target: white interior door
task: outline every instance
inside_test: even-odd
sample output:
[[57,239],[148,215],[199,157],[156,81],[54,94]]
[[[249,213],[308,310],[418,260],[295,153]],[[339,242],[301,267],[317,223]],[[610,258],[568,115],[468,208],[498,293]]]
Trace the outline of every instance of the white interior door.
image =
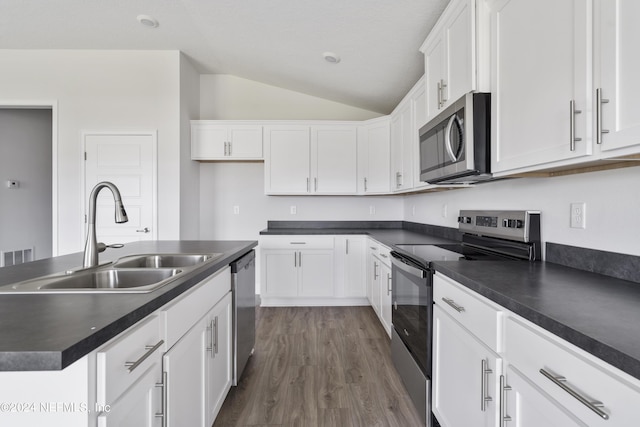
[[87,133],[83,135],[85,150],[85,178],[84,199],[85,213],[88,214],[89,195],[96,184],[102,181],[109,181],[117,186],[121,194],[123,203],[129,219],[127,223],[116,224],[114,220],[114,204],[112,194],[108,189],[104,189],[99,193],[96,212],[96,228],[98,241],[108,244],[129,242],[143,240],[153,240],[157,239],[156,190],[156,147],[157,143],[156,132]]

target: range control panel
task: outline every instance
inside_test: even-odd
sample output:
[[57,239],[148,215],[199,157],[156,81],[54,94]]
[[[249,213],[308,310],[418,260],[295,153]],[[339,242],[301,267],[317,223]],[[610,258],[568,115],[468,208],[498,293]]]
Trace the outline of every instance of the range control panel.
[[484,236],[488,236],[523,242],[540,241],[540,211],[483,211],[461,210],[458,218],[459,228],[462,232]]

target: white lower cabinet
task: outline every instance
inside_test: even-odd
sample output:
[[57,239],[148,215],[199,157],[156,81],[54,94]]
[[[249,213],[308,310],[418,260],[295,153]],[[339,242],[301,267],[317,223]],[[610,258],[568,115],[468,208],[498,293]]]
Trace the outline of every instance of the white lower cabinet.
[[335,284],[336,295],[350,300],[354,304],[364,304],[367,296],[365,264],[366,260],[366,250],[367,238],[363,236],[335,236]]
[[380,320],[388,335],[391,336],[392,326],[392,286],[391,267],[383,262],[382,261],[380,271]]
[[[495,350],[474,333],[480,322],[481,327],[495,333],[497,324],[494,307],[488,306],[482,301],[473,299],[473,296],[456,287],[450,280],[436,274],[434,282],[433,345],[432,374],[432,410],[443,427],[456,427],[471,426],[484,427],[495,426],[499,410],[499,379],[502,372],[502,360]],[[493,312],[493,317],[484,317]]]
[[167,383],[167,403],[168,427],[188,425],[208,427],[212,425],[231,386],[231,294],[229,293],[164,355],[163,362]]
[[371,305],[388,335],[391,336],[392,323],[391,314],[392,313],[391,276],[390,249],[386,246],[373,239],[369,239],[367,251],[367,296]]
[[437,272],[434,279],[434,329],[432,377],[433,381],[433,411],[442,427],[488,426],[509,427],[572,427],[628,427],[638,425],[638,409],[640,405],[640,381],[553,334],[492,302]]

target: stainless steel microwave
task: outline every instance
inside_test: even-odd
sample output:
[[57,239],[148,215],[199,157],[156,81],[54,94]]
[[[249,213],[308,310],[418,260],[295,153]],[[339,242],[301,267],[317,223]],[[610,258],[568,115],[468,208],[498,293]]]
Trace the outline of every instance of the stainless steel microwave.
[[468,93],[448,107],[419,130],[420,174],[420,180],[433,184],[455,184],[472,183],[491,179],[490,132],[490,124],[491,98],[489,93]]

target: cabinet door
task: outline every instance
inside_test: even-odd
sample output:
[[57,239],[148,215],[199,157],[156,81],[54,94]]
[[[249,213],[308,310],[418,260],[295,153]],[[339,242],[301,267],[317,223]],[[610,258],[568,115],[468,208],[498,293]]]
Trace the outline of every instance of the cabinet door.
[[263,156],[263,151],[262,126],[240,125],[233,125],[229,127],[228,134],[228,140],[229,144],[227,150],[227,156],[233,159],[261,159]]
[[640,88],[640,60],[637,43],[640,38],[640,27],[637,19],[640,14],[640,3],[636,0],[620,0],[616,1],[600,0],[596,4],[596,24],[599,29],[599,36],[596,40],[599,57],[596,63],[596,70],[600,69],[600,81],[598,86],[602,92],[602,97],[610,102],[602,104],[602,128],[609,132],[602,135],[601,151],[606,152],[606,156],[619,154],[609,151],[626,147],[635,146],[634,150],[628,150],[620,154],[632,154],[640,151]]
[[448,11],[449,15],[444,28],[446,43],[446,61],[445,82],[446,86],[443,90],[443,98],[444,106],[455,101],[467,93],[475,89],[475,75],[476,71],[475,62],[475,26],[473,8],[476,1],[463,0],[451,2]]
[[205,423],[205,365],[208,354],[207,347],[209,335],[206,330],[207,324],[204,319],[195,324],[163,357],[163,368],[166,374],[167,399],[168,405],[166,409],[167,415],[167,427],[189,426],[198,427],[211,427]]
[[156,415],[162,413],[161,398],[161,389],[156,386],[156,383],[162,383],[162,373],[161,360],[159,356],[153,367],[148,369],[120,398],[98,416],[98,427],[160,427],[162,424],[162,418]]
[[433,318],[433,382],[432,386],[433,396],[433,411],[442,426],[452,427],[463,426],[486,427],[495,426],[497,417],[499,396],[498,389],[501,372],[501,360],[491,351],[435,304]]
[[299,280],[298,295],[305,297],[326,297],[334,295],[333,266],[333,250],[305,250],[299,252]]
[[390,186],[390,123],[387,119],[382,122],[366,126],[361,131],[362,138],[359,138],[358,145],[358,169],[360,188],[362,193],[385,193],[389,192]]
[[518,370],[509,365],[506,369],[505,384],[511,389],[505,390],[504,414],[511,418],[507,425],[511,427],[566,427],[577,426],[586,427],[587,425],[579,420],[557,402],[541,391]]
[[231,333],[232,321],[231,304],[232,300],[231,293],[228,293],[212,310],[206,317],[208,323],[207,331],[210,335],[207,348],[211,348],[207,355],[205,373],[205,399],[206,425],[211,427],[217,415],[231,386],[232,380],[232,350]]
[[344,269],[345,269],[344,280],[344,296],[349,297],[367,297],[365,267],[366,269],[366,238],[362,237],[346,237],[345,242]]
[[440,31],[436,30],[430,34],[425,46],[424,54],[425,56],[425,79],[426,101],[425,105],[427,120],[436,116],[441,111],[441,86],[443,82],[445,74],[445,41],[444,34]]
[[308,194],[310,190],[310,140],[309,127],[303,126],[283,126],[281,127],[265,127],[264,131],[265,153],[265,193],[270,194]]
[[218,125],[203,123],[191,123],[191,159],[198,160],[224,159],[226,152],[227,133],[228,129],[226,125]]
[[392,113],[391,126],[391,142],[392,150],[391,154],[393,191],[399,191],[411,189],[413,185],[413,175],[414,151],[412,135],[412,107],[411,102],[407,102]]
[[[554,163],[588,155],[592,152],[590,119],[591,93],[591,82],[589,78],[591,39],[589,0],[570,0],[559,2],[552,0],[531,1],[527,0],[499,0],[491,4],[492,98],[492,167],[494,172],[507,171],[523,168],[523,171],[551,167]],[[582,110],[581,114],[570,114],[570,103],[575,100],[575,110]],[[575,126],[574,142],[570,138],[570,130],[572,121]]]
[[392,289],[391,270],[386,264],[381,264],[380,273],[380,318],[385,329],[390,337],[391,336],[392,322]]
[[371,288],[371,304],[374,310],[378,315],[379,318],[381,315],[381,281],[382,283],[381,274],[381,263],[375,256],[373,259],[372,271]]
[[265,296],[297,296],[298,292],[297,286],[298,280],[298,251],[286,250],[267,250],[263,249],[262,260],[262,276],[261,280],[262,292]]
[[312,192],[320,194],[357,194],[357,128],[353,126],[323,126],[311,128],[312,157]]

